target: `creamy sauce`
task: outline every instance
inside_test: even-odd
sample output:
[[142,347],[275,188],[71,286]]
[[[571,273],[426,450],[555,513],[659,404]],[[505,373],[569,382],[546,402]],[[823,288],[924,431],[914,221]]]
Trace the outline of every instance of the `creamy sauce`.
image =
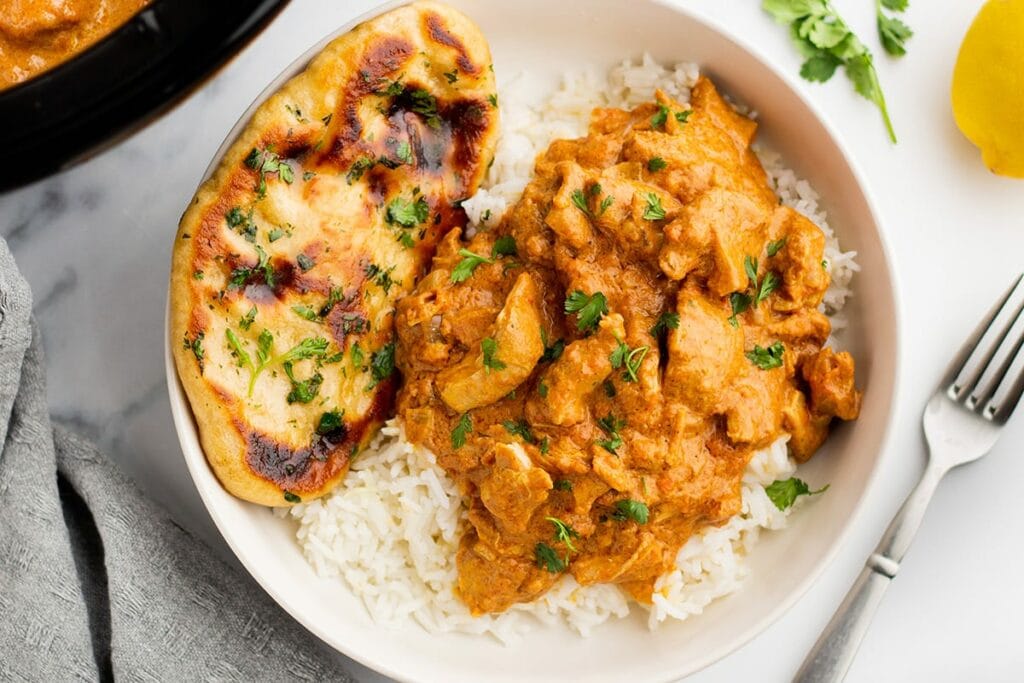
[[665,97],[632,111],[595,110],[587,138],[557,141],[537,161],[534,179],[497,229],[480,232],[466,245],[452,232],[443,241],[431,273],[398,306],[398,362],[404,381],[397,404],[411,440],[429,446],[469,499],[469,525],[458,554],[459,594],[474,613],[496,612],[542,594],[565,572],[582,584],[617,583],[641,601],[649,601],[656,579],[671,567],[678,549],[697,529],[723,523],[740,511],[740,481],[753,452],[790,433],[790,453],[803,461],[825,440],[832,418],[853,419],[859,410],[852,357],[824,347],[831,325],[818,308],[830,280],[823,264],[824,235],[813,223],[777,200],[750,145],[756,124],[734,113],[706,79],[695,86],[690,109]]

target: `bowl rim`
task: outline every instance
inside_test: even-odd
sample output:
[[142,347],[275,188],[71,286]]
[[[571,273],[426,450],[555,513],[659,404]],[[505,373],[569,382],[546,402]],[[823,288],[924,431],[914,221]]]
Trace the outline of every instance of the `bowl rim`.
[[[890,283],[889,292],[893,313],[891,337],[893,359],[889,410],[884,419],[877,442],[877,458],[866,479],[863,489],[845,523],[800,583],[761,617],[738,630],[735,636],[723,645],[695,658],[685,670],[666,671],[663,682],[674,681],[697,672],[736,652],[775,623],[803,597],[833,563],[861,517],[890,450],[896,411],[903,393],[903,306],[900,294],[902,290],[891,244],[880,218],[876,200],[866,181],[866,175],[830,118],[801,88],[798,79],[781,68],[750,41],[737,35],[721,21],[669,0],[644,0],[679,14],[711,31],[721,40],[731,43],[770,70],[818,121],[846,164],[862,196],[879,243],[879,254]],[[278,605],[300,624],[331,648],[377,672],[397,680],[413,680],[387,662],[365,656],[362,652],[341,646],[314,620],[310,619],[276,590],[274,583],[251,561],[231,532],[210,492],[198,481],[199,471],[211,472],[200,447],[191,456],[185,446],[186,438],[192,438],[199,445],[198,435],[191,409],[177,373],[172,351],[170,307],[170,291],[168,287],[164,339],[164,363],[174,428],[191,478],[207,511],[225,542],[248,573]],[[257,95],[227,134],[203,174],[200,184],[208,179],[231,144],[249,121],[256,108],[299,72],[332,40],[362,23],[416,0],[387,0],[333,29],[290,63]]]

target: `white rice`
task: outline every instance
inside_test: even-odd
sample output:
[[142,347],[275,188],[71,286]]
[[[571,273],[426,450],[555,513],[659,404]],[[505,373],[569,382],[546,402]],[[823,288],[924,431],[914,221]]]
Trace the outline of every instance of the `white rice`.
[[[568,575],[534,603],[517,605],[502,614],[473,617],[454,593],[457,578],[455,557],[466,514],[460,494],[430,452],[406,441],[399,420],[392,420],[360,455],[342,485],[322,499],[274,512],[298,521],[297,539],[306,557],[320,577],[343,580],[379,624],[398,626],[414,621],[429,632],[489,633],[508,644],[539,624],[566,623],[583,636],[612,617],[623,618],[636,603],[614,585],[580,586]],[[567,77],[560,89],[538,108],[525,105],[530,85],[523,75],[502,88],[502,135],[483,189],[463,204],[474,228],[495,226],[531,178],[535,159],[554,139],[585,135],[591,110],[598,105],[629,108],[653,98],[656,87],[685,103],[699,70],[693,63],[666,68],[645,55],[637,65],[627,61],[602,78],[588,72]],[[709,603],[738,589],[746,575],[746,557],[762,530],[783,529],[793,508],[780,512],[768,498],[764,488],[775,480],[790,478],[796,470],[783,437],[753,456],[742,482],[742,512],[723,526],[706,529],[689,540],[678,552],[675,568],[657,581],[648,620],[651,629],[666,619],[683,619],[700,614]],[[826,235],[825,257],[833,279],[823,305],[837,329],[845,323],[837,314],[850,294],[849,283],[857,269],[854,252],[842,252],[811,185],[783,166],[779,155],[769,150],[757,150],[779,198],[814,221]]]

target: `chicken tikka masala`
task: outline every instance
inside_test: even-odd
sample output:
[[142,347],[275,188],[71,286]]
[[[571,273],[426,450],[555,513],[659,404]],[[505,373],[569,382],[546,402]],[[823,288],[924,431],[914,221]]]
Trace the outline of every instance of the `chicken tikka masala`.
[[556,141],[537,160],[534,178],[497,227],[479,232],[466,242],[457,229],[443,239],[430,272],[397,306],[397,363],[404,379],[397,406],[409,439],[430,449],[467,497],[469,523],[458,551],[458,594],[475,614],[497,612],[541,595],[567,572],[581,584],[617,583],[639,601],[650,602],[656,579],[672,567],[678,549],[700,528],[723,523],[741,510],[741,477],[754,452],[789,434],[789,452],[800,462],[810,458],[826,438],[832,418],[855,419],[860,403],[851,355],[824,346],[832,330],[820,307],[830,280],[823,257],[825,235],[809,219],[779,203],[751,146],[757,124],[735,112],[703,77],[684,106],[659,91],[655,101],[632,110],[595,109],[586,138]]

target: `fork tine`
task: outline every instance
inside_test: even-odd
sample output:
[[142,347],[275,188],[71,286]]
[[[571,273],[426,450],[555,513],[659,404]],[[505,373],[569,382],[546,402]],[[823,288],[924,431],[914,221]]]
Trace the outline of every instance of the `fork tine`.
[[1005,423],[1011,416],[1024,394],[1024,368],[1019,373],[1005,397],[998,397],[998,392],[996,396],[999,400],[990,401],[985,407],[983,414],[986,417],[999,424]]
[[[954,400],[959,400],[966,395],[970,396],[970,391],[979,380],[1008,333],[1012,324],[1004,329],[998,340],[984,356],[983,361],[977,371],[967,381],[956,383],[960,376],[980,350],[979,345],[1024,279],[1024,274],[1021,274],[996,304],[992,307],[987,315],[960,349],[948,369],[942,385]],[[1015,321],[1022,311],[1019,307],[1013,317]]]
[[[990,402],[1004,385],[1004,381],[1017,359],[1022,347],[1024,347],[1024,334],[1018,333],[1017,338],[1009,352],[991,378],[987,379],[979,390],[972,392],[968,399],[967,407],[980,413],[984,413],[986,417],[990,415]],[[1016,324],[1019,318],[1019,312],[1009,323],[1001,336],[997,349],[992,352],[994,356],[1004,344],[1008,333]]]

